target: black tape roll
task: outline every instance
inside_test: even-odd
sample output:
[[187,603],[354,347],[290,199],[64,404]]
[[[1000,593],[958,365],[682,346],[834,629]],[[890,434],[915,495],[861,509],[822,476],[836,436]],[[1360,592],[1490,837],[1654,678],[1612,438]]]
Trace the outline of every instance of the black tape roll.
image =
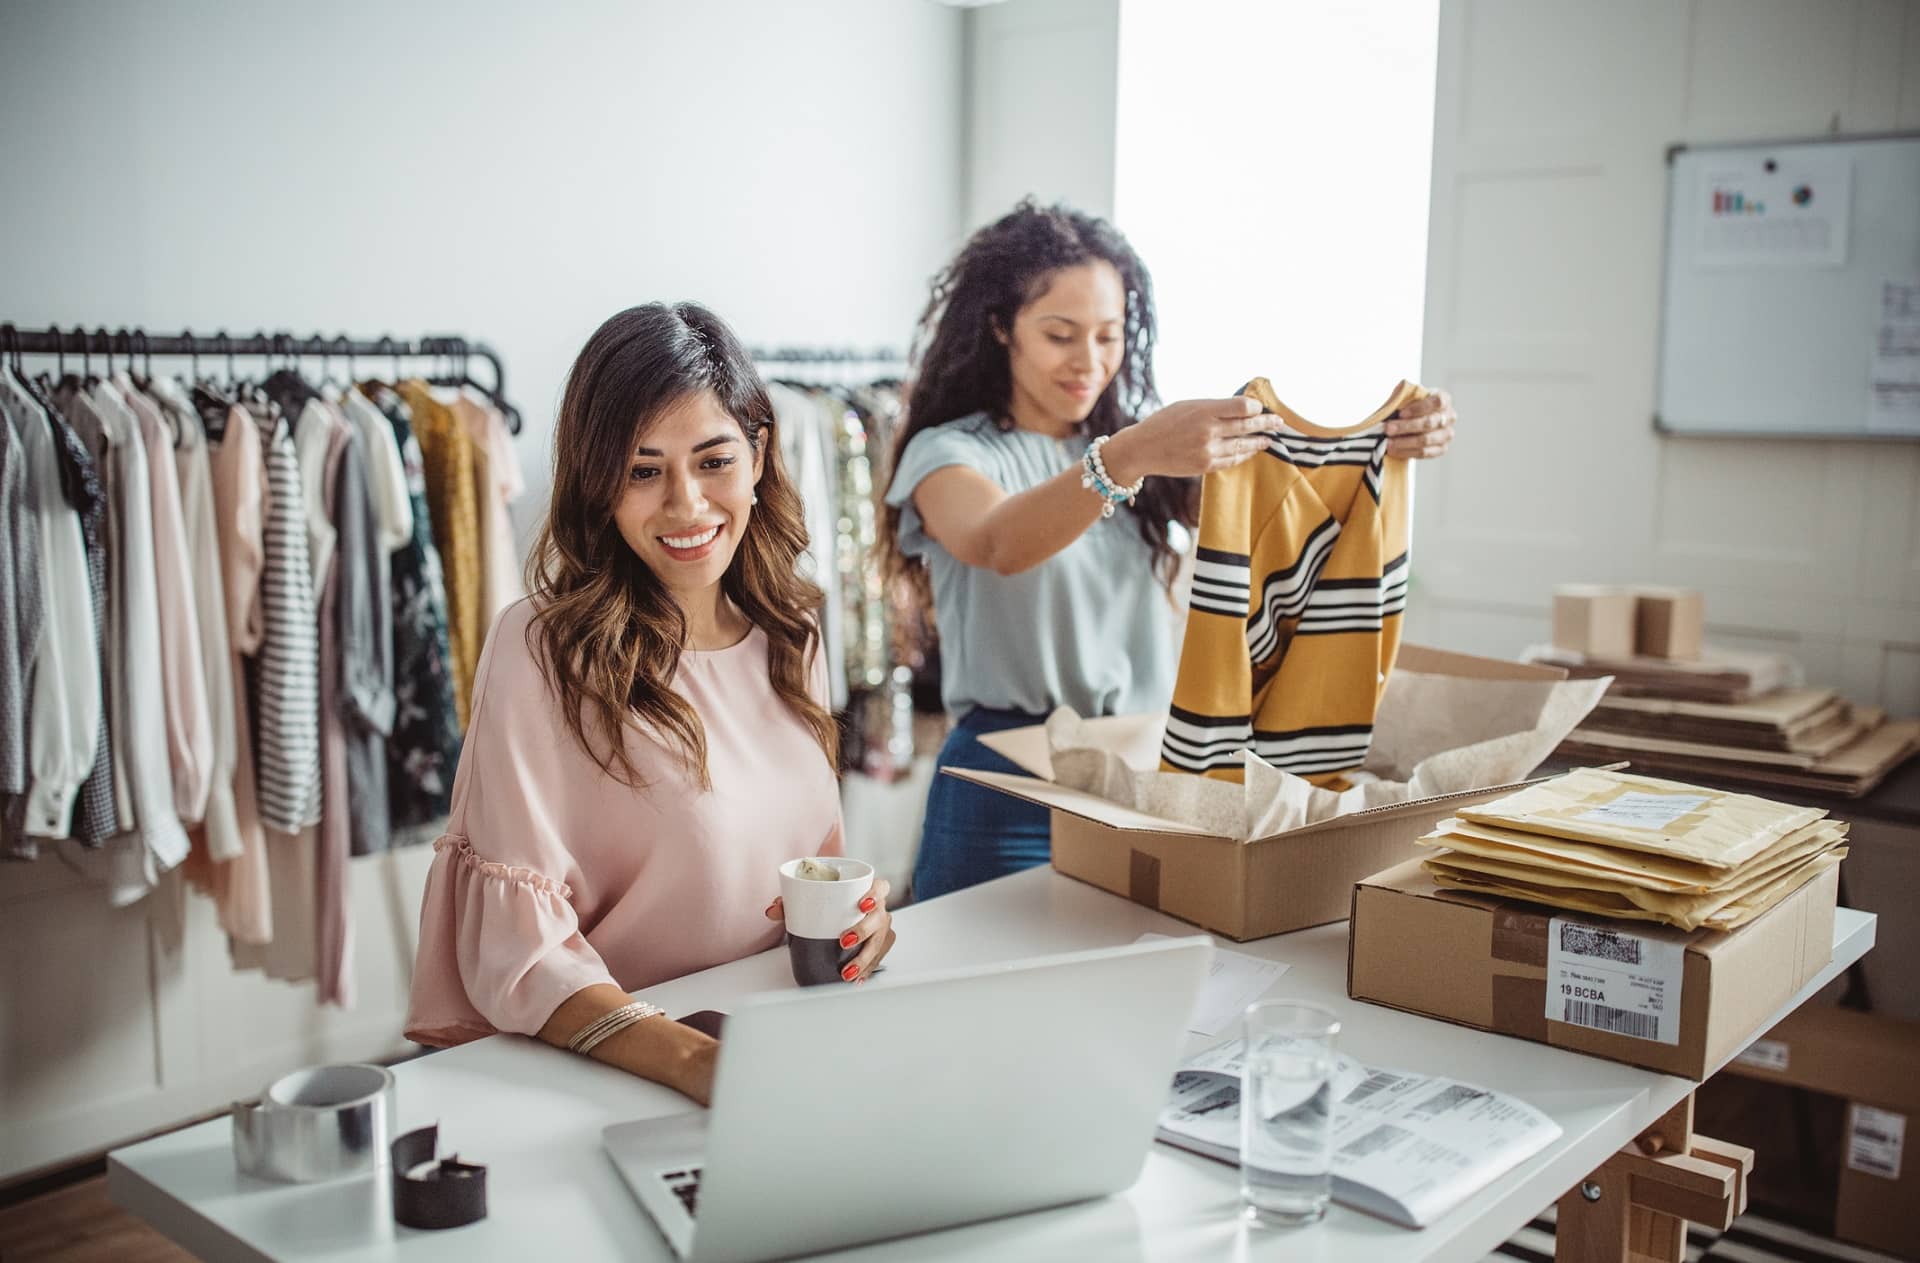
[[451,1228],[473,1223],[486,1216],[486,1166],[461,1162],[457,1156],[448,1157],[418,1176],[408,1174],[415,1168],[434,1159],[437,1151],[437,1123],[411,1131],[394,1140],[390,1148],[394,1220],[410,1228],[433,1230]]

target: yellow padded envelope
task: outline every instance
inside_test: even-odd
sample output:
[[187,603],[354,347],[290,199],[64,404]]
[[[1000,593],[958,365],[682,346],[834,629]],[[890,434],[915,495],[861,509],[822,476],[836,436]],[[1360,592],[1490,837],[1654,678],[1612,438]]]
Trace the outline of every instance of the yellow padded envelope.
[[[1425,866],[1438,884],[1480,893],[1510,897],[1593,915],[1672,924],[1667,916],[1638,906],[1623,896],[1601,892],[1558,890],[1525,882],[1437,870],[1429,860]],[[1722,931],[1740,927],[1776,905],[1816,876],[1839,863],[1847,851],[1843,848],[1825,853],[1772,879],[1767,885],[1724,906],[1701,922],[1699,928]]]
[[1824,810],[1791,806],[1747,795],[1619,772],[1581,769],[1486,804],[1460,809],[1459,817],[1472,822],[1644,852],[1721,869],[1737,868],[1789,835],[1825,816]]
[[1633,905],[1685,930],[1697,928],[1721,911],[1770,887],[1775,882],[1829,852],[1844,856],[1837,834],[1828,833],[1808,840],[1775,860],[1743,870],[1739,879],[1715,890],[1686,893],[1656,891],[1632,884],[1442,850],[1426,862],[1427,871],[1461,877],[1479,877],[1530,884],[1553,892],[1541,897],[1555,903],[1567,892],[1582,892],[1622,897]]
[[1790,854],[1805,856],[1844,839],[1849,829],[1848,823],[1823,819],[1789,834],[1736,869],[1717,869],[1640,852],[1505,829],[1451,818],[1439,822],[1434,831],[1416,840],[1418,844],[1514,864],[1627,883],[1650,890],[1683,894],[1715,890],[1743,880],[1756,868],[1769,867]]

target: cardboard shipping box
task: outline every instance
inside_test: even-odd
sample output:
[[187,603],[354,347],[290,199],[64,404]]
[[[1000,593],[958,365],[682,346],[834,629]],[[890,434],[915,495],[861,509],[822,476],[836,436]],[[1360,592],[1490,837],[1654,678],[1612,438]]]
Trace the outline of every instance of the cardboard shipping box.
[[[1235,940],[1243,941],[1347,919],[1354,881],[1419,853],[1414,841],[1461,805],[1490,801],[1530,782],[1509,783],[1381,807],[1246,841],[1154,815],[1054,782],[1046,732],[1037,726],[989,734],[981,740],[1026,771],[1027,775],[948,769],[948,773],[1050,809],[1052,864],[1055,870]],[[1398,666],[1409,671],[1466,678],[1551,684],[1565,679],[1563,671],[1403,645]],[[1132,766],[1151,767],[1157,764],[1160,726],[1156,716],[1119,716],[1085,721],[1085,726]]]
[[[1368,877],[1353,888],[1347,990],[1353,998],[1699,1080],[1744,1047],[1767,1020],[1830,962],[1839,868],[1827,870],[1751,923],[1733,932],[1693,931],[1557,911],[1538,904],[1440,887],[1416,860]],[[1550,934],[1550,921],[1561,916],[1585,929],[1556,941]],[[1548,1017],[1550,995],[1555,1013],[1593,1023],[1589,1026]]]
[[1871,1013],[1809,1005],[1789,1016],[1728,1065],[1726,1073],[1804,1088],[1842,1098],[1847,1104],[1840,1146],[1840,1168],[1834,1232],[1841,1239],[1911,1257],[1920,1257],[1920,1155],[1907,1152],[1907,1142],[1920,1143],[1920,1024]]

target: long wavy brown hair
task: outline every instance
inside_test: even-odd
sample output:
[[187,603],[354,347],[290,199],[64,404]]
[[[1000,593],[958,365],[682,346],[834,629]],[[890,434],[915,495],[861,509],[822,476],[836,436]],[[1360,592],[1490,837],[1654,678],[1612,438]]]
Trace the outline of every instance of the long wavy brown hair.
[[570,371],[555,431],[551,501],[526,573],[535,613],[528,629],[529,645],[558,698],[573,736],[604,771],[636,789],[646,785],[628,752],[626,737],[636,726],[679,755],[703,788],[710,788],[704,727],[694,707],[671,687],[688,632],[685,617],[674,597],[627,544],[613,519],[638,443],[659,417],[689,395],[710,391],[756,452],[766,452],[755,506],[722,583],[723,591],[767,638],[770,680],[777,694],[812,731],[831,769],[837,767],[837,729],[831,714],[808,693],[810,655],[822,651],[817,627],[824,594],[796,569],[807,540],[800,497],[781,466],[768,391],[732,330],[711,310],[685,302],[636,306],[609,318],[590,338]]
[[[1149,271],[1123,235],[1110,222],[1063,205],[1043,207],[1027,197],[1000,219],[976,231],[959,253],[936,277],[915,333],[913,378],[903,424],[893,438],[892,469],[914,437],[929,428],[984,411],[1001,430],[1011,429],[1012,372],[1006,343],[1019,311],[1042,294],[1056,271],[1102,259],[1116,269],[1126,296],[1122,364],[1081,427],[1086,436],[1111,435],[1159,407],[1152,363],[1158,328]],[[1192,530],[1198,523],[1199,479],[1153,477],[1128,509],[1149,549],[1155,571],[1170,590],[1179,562],[1170,538],[1170,522]],[[927,569],[899,551],[900,507],[886,506],[880,540],[884,568],[892,582],[905,585],[914,604],[930,609],[931,595]]]

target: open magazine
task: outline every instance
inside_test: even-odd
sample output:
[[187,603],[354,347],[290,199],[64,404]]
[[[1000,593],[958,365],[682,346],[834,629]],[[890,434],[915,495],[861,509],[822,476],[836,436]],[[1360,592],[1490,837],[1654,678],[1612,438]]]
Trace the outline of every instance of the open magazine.
[[[1332,1084],[1332,1197],[1340,1203],[1410,1227],[1424,1227],[1560,1136],[1561,1128],[1540,1111],[1511,1096],[1446,1078],[1366,1066],[1348,1057],[1336,1056]],[[1162,1112],[1156,1135],[1163,1142],[1236,1165],[1240,1155],[1240,1103],[1244,1056],[1242,1041],[1232,1040],[1196,1055],[1175,1075],[1170,1102]]]

